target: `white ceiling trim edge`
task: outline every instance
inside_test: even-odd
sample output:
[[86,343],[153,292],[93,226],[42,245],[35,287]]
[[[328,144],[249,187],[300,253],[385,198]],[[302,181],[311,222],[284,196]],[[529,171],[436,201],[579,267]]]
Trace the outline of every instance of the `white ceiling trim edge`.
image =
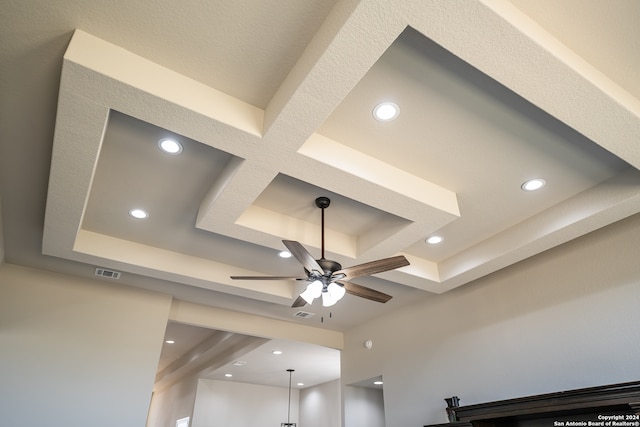
[[170,311],[169,320],[212,329],[221,330],[270,339],[283,339],[309,343],[340,350],[344,348],[344,338],[342,332],[335,331],[274,319],[262,317],[225,309],[206,306],[173,299]]

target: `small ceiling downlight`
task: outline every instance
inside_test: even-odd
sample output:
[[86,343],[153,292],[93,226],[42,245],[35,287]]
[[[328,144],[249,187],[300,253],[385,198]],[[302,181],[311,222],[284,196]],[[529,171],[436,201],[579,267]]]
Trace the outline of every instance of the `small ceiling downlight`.
[[283,251],[285,250],[278,252],[278,256],[281,258],[291,258],[292,256],[292,254],[288,251]]
[[158,145],[160,149],[164,152],[172,155],[176,155],[181,153],[183,149],[182,145],[178,141],[169,138],[165,138],[158,141]]
[[524,182],[521,186],[522,190],[530,192],[531,191],[535,191],[540,189],[546,185],[546,181],[544,179],[540,178],[535,178],[537,179],[532,179]]
[[137,219],[144,219],[148,218],[149,214],[144,210],[139,208],[135,208],[130,210],[129,211],[129,215]]
[[445,239],[441,236],[437,235],[433,235],[425,239],[426,243],[431,245],[435,245],[440,243]]
[[390,102],[384,102],[377,105],[373,110],[373,115],[376,120],[380,121],[385,122],[393,120],[398,117],[399,113],[399,107],[397,104]]

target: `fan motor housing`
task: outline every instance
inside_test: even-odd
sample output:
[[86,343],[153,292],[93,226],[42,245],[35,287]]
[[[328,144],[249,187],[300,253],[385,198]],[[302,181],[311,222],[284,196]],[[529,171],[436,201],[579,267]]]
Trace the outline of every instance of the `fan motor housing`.
[[325,273],[325,275],[330,276],[335,272],[342,269],[342,265],[337,262],[331,260],[325,259],[320,259],[315,261],[322,267]]

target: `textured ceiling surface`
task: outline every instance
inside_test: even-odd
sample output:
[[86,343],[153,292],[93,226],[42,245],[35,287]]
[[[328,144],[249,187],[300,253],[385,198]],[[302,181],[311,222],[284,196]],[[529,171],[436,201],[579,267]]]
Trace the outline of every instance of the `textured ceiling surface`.
[[[170,294],[180,300],[341,332],[421,298],[431,298],[640,211],[640,88],[636,72],[640,67],[639,3],[633,0],[491,1],[284,1],[275,6],[259,1],[170,3],[113,1],[108,4],[73,1],[57,2],[7,2],[1,20],[2,99],[0,161],[4,257],[8,262],[92,278],[96,266],[121,271],[120,283]],[[298,317],[291,305],[305,284],[294,281],[245,281],[229,279],[233,275],[299,276],[305,272],[296,260],[276,257],[286,239],[298,241],[317,259],[321,256],[320,212],[313,199],[327,195],[332,203],[326,211],[326,257],[348,266],[403,254],[411,265],[353,281],[393,296],[386,305],[349,295],[328,311],[317,303],[303,307],[306,317]],[[401,112],[393,122],[375,121],[372,109],[383,100],[397,103]],[[184,148],[178,156],[159,151],[159,139],[176,138]],[[519,186],[530,178],[545,178],[547,185],[537,192],[523,192]],[[212,331],[194,341],[231,342],[224,331]],[[260,341],[248,338],[242,343],[248,355],[263,348]],[[132,219],[127,213],[138,206],[150,212],[147,220]],[[437,234],[445,239],[438,245],[426,245],[425,238]],[[169,383],[180,370],[171,369],[162,380]],[[194,348],[183,348],[177,359]]]

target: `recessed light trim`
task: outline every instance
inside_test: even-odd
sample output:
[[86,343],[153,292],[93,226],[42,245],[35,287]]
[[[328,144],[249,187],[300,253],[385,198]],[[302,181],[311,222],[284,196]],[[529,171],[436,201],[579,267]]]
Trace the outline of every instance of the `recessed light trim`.
[[134,218],[139,219],[145,219],[149,217],[149,216],[148,212],[142,209],[138,208],[134,208],[134,209],[129,210],[129,215]]
[[165,138],[158,141],[158,145],[160,149],[164,152],[168,154],[175,155],[179,154],[183,151],[183,147],[179,142],[174,139]]
[[373,115],[376,120],[383,122],[387,122],[393,120],[398,117],[400,110],[398,105],[392,102],[384,102],[375,106],[373,110]]
[[442,236],[438,235],[432,235],[434,236],[430,236],[427,238],[425,240],[426,243],[432,245],[436,245],[444,241],[444,239]]
[[521,189],[528,192],[538,190],[542,188],[546,185],[546,180],[545,180],[541,178],[535,178],[537,179],[532,179],[524,182],[521,186]]

